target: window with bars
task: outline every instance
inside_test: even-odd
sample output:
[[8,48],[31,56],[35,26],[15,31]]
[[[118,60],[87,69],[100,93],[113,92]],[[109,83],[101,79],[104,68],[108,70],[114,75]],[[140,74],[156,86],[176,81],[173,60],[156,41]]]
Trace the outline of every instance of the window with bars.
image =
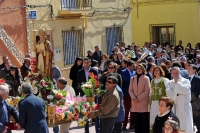
[[78,9],[91,8],[92,6],[92,0],[61,0],[61,6],[62,10],[69,10]]
[[150,39],[154,41],[155,44],[160,45],[164,44],[166,42],[170,42],[168,43],[172,46],[175,46],[176,41],[175,34],[175,23],[170,23],[168,24],[151,24],[149,25],[150,31]]
[[64,64],[66,65],[70,64],[74,64],[76,58],[80,56],[81,57],[83,57],[83,45],[82,47],[83,41],[83,30],[65,30],[67,31],[62,31],[63,38],[63,42],[64,58]]
[[120,43],[120,45],[123,41],[123,27],[121,26],[122,27],[118,27],[112,26],[114,27],[107,27],[106,30],[106,35],[107,49],[107,54],[110,55],[116,43]]

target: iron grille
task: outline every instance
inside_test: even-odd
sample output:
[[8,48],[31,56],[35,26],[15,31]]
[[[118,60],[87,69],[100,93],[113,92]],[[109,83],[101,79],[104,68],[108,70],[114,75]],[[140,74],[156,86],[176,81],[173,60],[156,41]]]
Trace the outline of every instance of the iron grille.
[[155,44],[160,45],[164,44],[166,42],[170,42],[168,43],[172,46],[175,46],[176,44],[175,28],[175,23],[169,23],[167,24],[151,24],[149,25],[150,33],[150,39],[153,40]]
[[107,27],[106,30],[106,35],[107,49],[107,54],[110,55],[116,43],[120,43],[120,45],[123,41],[123,27],[121,26],[122,27],[118,27],[112,26],[114,27]]
[[74,63],[76,58],[79,56],[83,57],[83,30],[69,30],[65,31],[62,31],[63,39],[64,61],[64,63],[65,65],[72,64]]
[[92,0],[61,0],[61,6],[62,10],[68,10],[77,9],[92,8]]

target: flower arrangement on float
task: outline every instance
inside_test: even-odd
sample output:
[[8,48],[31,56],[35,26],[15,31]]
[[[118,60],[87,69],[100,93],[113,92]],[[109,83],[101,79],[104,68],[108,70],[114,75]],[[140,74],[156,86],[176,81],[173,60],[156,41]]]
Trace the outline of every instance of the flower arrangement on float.
[[94,97],[95,95],[99,95],[99,94],[104,92],[104,90],[101,90],[102,84],[101,85],[98,81],[98,77],[91,72],[89,72],[87,82],[83,83],[82,82],[81,88],[85,95],[86,95],[87,101],[93,101],[94,103]]
[[88,120],[90,115],[92,111],[98,110],[99,106],[100,105],[93,103],[95,102],[87,102],[87,101],[86,97],[78,97],[72,100],[70,104],[64,105],[56,106],[56,121],[59,121],[60,123],[68,121],[77,121],[78,126],[85,126],[87,121]]
[[[101,90],[101,84],[98,83],[97,78],[93,73],[89,73],[89,77],[90,77],[86,83],[82,84],[82,89],[86,95],[86,97],[78,97],[74,99],[72,95],[70,93],[66,92],[54,87],[53,82],[48,77],[44,77],[42,73],[40,72],[36,73],[34,72],[30,72],[23,83],[22,84],[18,89],[18,91],[21,95],[22,88],[21,87],[25,82],[29,82],[32,84],[33,88],[33,94],[40,97],[45,101],[46,105],[47,117],[48,117],[47,121],[50,127],[51,126],[56,125],[70,121],[77,121],[78,126],[84,126],[89,118],[91,112],[98,109],[99,105],[94,103],[94,98],[93,96],[98,94]],[[10,104],[15,106],[16,108],[18,103],[22,98],[18,97],[12,98],[14,97],[9,97],[7,100]],[[92,97],[92,99],[88,101],[88,97]],[[54,112],[49,112],[49,111],[53,111]],[[52,115],[48,114],[52,113]],[[53,121],[53,123],[49,123]]]
[[7,103],[8,103],[13,106],[13,107],[18,108],[18,105],[19,101],[23,99],[23,97],[19,97],[19,96],[16,97],[8,96],[7,100],[6,98]]

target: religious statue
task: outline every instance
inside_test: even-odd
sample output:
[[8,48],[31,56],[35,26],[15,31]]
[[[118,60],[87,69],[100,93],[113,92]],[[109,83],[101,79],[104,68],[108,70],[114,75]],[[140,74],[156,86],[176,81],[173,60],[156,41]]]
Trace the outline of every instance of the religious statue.
[[52,64],[53,52],[51,47],[51,43],[47,40],[46,34],[46,30],[43,28],[39,30],[39,36],[40,40],[37,42],[35,50],[36,52],[37,67],[40,71],[44,72],[44,74],[45,76],[49,76],[52,80]]

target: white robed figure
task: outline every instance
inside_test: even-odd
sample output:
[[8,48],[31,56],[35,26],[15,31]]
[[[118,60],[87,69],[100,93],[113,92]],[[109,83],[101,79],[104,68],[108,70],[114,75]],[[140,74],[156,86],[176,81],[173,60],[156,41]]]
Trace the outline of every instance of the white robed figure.
[[167,96],[171,98],[175,101],[174,107],[173,109],[175,114],[176,114],[180,121],[180,130],[184,133],[193,133],[193,120],[191,102],[190,104],[191,99],[191,95],[190,86],[191,88],[190,81],[187,79],[183,78],[180,74],[180,69],[177,67],[175,67],[171,69],[173,80],[170,80],[169,83],[169,89],[166,90]]

